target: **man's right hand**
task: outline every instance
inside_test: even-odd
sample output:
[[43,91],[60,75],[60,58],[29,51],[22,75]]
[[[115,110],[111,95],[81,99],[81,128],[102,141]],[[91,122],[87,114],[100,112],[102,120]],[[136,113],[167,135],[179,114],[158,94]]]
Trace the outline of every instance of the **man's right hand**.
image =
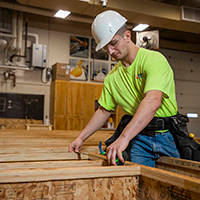
[[68,148],[68,152],[72,153],[73,152],[79,152],[83,144],[83,141],[78,138],[72,142],[69,146]]

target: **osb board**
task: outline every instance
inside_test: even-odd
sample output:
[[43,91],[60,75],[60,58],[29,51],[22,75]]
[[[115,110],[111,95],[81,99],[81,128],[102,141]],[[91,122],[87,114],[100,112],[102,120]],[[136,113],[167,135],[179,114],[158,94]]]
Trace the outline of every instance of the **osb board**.
[[27,123],[32,124],[30,123],[37,124],[42,124],[42,120],[36,120],[32,119],[34,120],[26,119],[28,120],[24,119],[14,119],[4,118],[0,118],[0,124],[4,124],[6,125],[5,129],[16,129],[14,130],[18,129],[25,130],[25,124]]
[[103,178],[86,179],[74,180],[58,181],[38,182],[30,183],[8,184],[0,184],[0,199],[9,200],[9,199],[24,200],[65,200],[110,200],[120,200],[124,199],[129,200],[129,199],[133,200],[137,200],[138,180],[138,176],[133,176],[135,177]]
[[199,179],[200,179],[200,162],[193,161],[189,160],[175,158],[165,157],[160,157],[156,162],[156,168],[162,169],[165,170],[176,173],[192,177]]
[[167,184],[167,183],[151,179],[144,176],[140,176],[139,183],[139,191],[138,193],[139,199],[144,200],[188,200],[199,200],[200,198],[200,194],[192,191],[186,190],[183,188],[177,187],[173,185]]
[[167,184],[173,185],[178,187],[183,188],[186,190],[189,190],[200,194],[200,179],[195,178],[184,175],[179,174],[155,168],[139,165],[141,168],[141,175],[158,181],[162,181],[166,183]]

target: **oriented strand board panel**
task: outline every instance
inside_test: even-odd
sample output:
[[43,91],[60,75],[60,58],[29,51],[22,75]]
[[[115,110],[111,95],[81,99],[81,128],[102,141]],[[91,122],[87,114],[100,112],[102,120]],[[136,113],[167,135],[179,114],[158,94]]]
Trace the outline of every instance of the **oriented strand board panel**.
[[139,187],[139,191],[138,193],[139,199],[144,200],[199,200],[200,198],[200,194],[189,190],[165,183],[163,180],[161,181],[151,179],[144,176],[140,176]]
[[0,184],[0,199],[33,200],[64,200],[89,200],[118,199],[126,199],[137,200],[138,180],[138,176],[132,176],[134,177],[104,178],[85,179],[75,180],[58,181],[38,182],[29,183],[7,184]]

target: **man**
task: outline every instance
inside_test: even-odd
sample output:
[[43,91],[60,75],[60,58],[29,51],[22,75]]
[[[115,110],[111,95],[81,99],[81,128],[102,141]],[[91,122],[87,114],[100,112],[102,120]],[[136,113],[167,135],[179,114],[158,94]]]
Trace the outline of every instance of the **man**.
[[127,20],[117,12],[113,11],[105,11],[96,17],[92,25],[92,33],[97,45],[96,50],[103,48],[115,59],[119,61],[116,67],[109,73],[105,79],[101,96],[99,100],[100,107],[95,113],[87,125],[79,135],[75,141],[69,147],[69,152],[79,151],[84,141],[102,126],[109,117],[112,110],[116,109],[119,104],[122,107],[125,113],[133,117],[124,129],[118,139],[108,146],[106,151],[107,159],[110,164],[115,165],[116,155],[123,163],[124,161],[121,152],[130,147],[129,157],[132,162],[154,167],[156,159],[162,155],[174,157],[180,157],[172,136],[168,129],[163,128],[159,130],[151,132],[151,136],[143,130],[151,121],[154,117],[169,117],[177,114],[177,105],[175,95],[175,89],[173,76],[173,72],[164,56],[158,52],[148,50],[137,47],[131,40],[131,32],[126,28],[125,24]]

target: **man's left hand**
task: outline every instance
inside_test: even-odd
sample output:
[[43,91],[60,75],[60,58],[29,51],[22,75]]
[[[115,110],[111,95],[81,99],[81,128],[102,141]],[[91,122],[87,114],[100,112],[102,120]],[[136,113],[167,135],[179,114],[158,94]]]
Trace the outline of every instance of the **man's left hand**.
[[117,140],[110,145],[108,147],[106,151],[107,159],[108,163],[112,165],[115,165],[116,167],[116,157],[118,157],[121,162],[124,163],[124,161],[123,157],[121,153],[125,150],[129,143],[129,141],[125,138],[119,137]]

